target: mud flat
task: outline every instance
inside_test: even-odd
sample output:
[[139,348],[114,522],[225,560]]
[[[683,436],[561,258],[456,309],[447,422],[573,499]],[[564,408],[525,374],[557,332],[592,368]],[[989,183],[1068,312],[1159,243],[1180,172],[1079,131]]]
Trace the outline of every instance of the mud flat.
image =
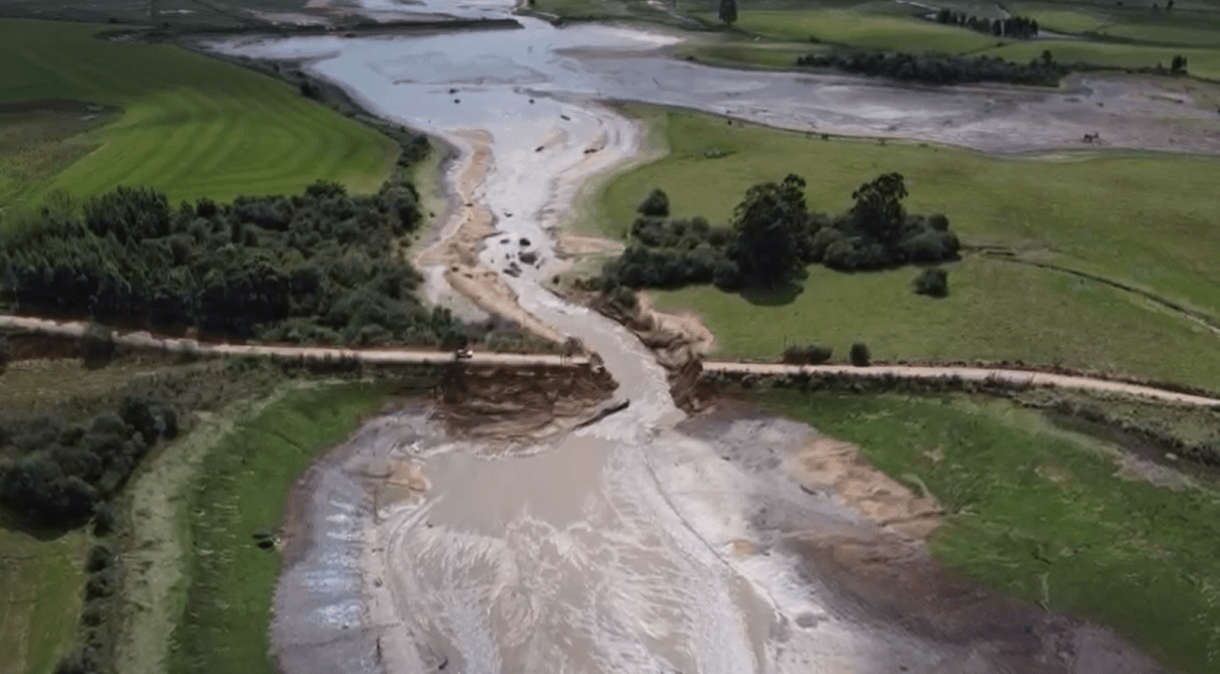
[[421,405],[372,419],[349,443],[317,464],[298,487],[287,528],[286,569],[276,594],[275,646],[285,672],[517,672],[908,672],[929,674],[1159,672],[1156,666],[1106,631],[990,595],[941,572],[929,558],[922,539],[938,525],[938,508],[865,464],[852,447],[821,436],[807,426],[758,415],[746,406],[721,407],[721,411],[687,420],[676,429],[617,442],[614,417],[574,433],[564,433],[506,452],[501,443],[452,438]]

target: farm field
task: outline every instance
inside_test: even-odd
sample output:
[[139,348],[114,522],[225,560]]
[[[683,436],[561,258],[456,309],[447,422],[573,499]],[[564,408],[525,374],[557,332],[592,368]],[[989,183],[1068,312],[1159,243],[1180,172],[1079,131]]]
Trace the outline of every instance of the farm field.
[[[852,139],[831,139],[740,124],[727,126],[718,118],[640,106],[625,108],[651,125],[654,140],[670,147],[668,156],[609,180],[590,210],[584,225],[620,239],[635,217],[635,207],[654,186],[667,191],[674,217],[704,216],[714,224],[726,224],[747,187],[795,173],[806,179],[809,209],[838,214],[849,207],[852,190],[882,173],[897,171],[905,176],[910,194],[905,205],[913,213],[944,212],[965,245],[1003,246],[1018,259],[1082,271],[1138,288],[1191,309],[1220,324],[1220,275],[1206,261],[1220,253],[1220,237],[1210,224],[1209,184],[1220,178],[1220,161],[1155,154],[1063,153],[1046,157],[996,157],[940,146]],[[950,267],[951,297],[940,302],[911,294],[909,284],[917,269],[851,276],[814,268],[799,297],[746,299],[707,287],[654,293],[661,308],[695,310],[718,335],[721,355],[774,359],[787,343],[835,340],[841,354],[851,340],[869,343],[877,357],[914,359],[1005,358],[1099,369],[1119,369],[1149,377],[1180,376],[1196,383],[1220,383],[1220,373],[1187,354],[1178,359],[1170,349],[1149,352],[1146,345],[1164,339],[1197,353],[1215,348],[1216,335],[1143,299],[1082,278],[968,255],[965,262]],[[762,322],[783,327],[756,335],[742,327]],[[903,319],[883,320],[894,311]]]
[[386,384],[335,384],[290,393],[241,424],[210,451],[206,470],[192,482],[193,493],[186,498],[191,512],[209,513],[190,520],[188,587],[181,621],[173,635],[169,672],[209,672],[232,671],[274,673],[276,669],[268,644],[272,597],[281,566],[279,554],[256,547],[253,533],[276,531],[282,523],[288,491],[319,453],[344,440],[365,415],[377,409],[389,392]]
[[745,297],[703,285],[672,291],[648,291],[659,310],[697,313],[716,337],[719,348],[712,357],[774,361],[787,346],[817,343],[834,348],[834,362],[847,362],[849,346],[856,341],[868,344],[874,360],[928,362],[1020,361],[1032,365],[1061,365],[1104,373],[1125,374],[1156,381],[1172,381],[1210,389],[1220,388],[1220,362],[1198,356],[1216,348],[1217,335],[1171,315],[1130,294],[1074,277],[1002,261],[972,256],[944,267],[949,271],[950,296],[936,300],[911,292],[918,268],[870,273],[846,274],[812,266],[802,292],[794,298]]
[[[713,30],[677,48],[677,52],[712,64],[794,69],[796,56],[832,46],[836,48],[994,56],[1023,64],[1050,50],[1059,63],[1081,63],[1127,69],[1155,67],[1158,63],[1168,68],[1175,54],[1187,57],[1189,74],[1210,79],[1220,78],[1220,8],[1206,2],[1181,2],[1172,11],[1152,10],[1151,5],[1129,6],[1083,2],[1030,1],[1004,5],[1010,15],[1034,18],[1049,35],[1031,41],[1000,38],[962,27],[945,26],[926,19],[929,9],[881,1],[833,1],[813,5],[795,0],[769,0],[738,4],[738,21],[725,31],[718,20],[718,0],[692,0],[666,12],[645,3],[622,0],[606,4],[580,0],[540,0],[535,7],[569,18],[623,19],[684,25],[673,13],[689,19],[688,24]],[[995,5],[955,0],[934,5],[993,20],[1003,15]],[[780,57],[790,52],[793,58]]]
[[0,512],[0,603],[3,607],[0,619],[0,674],[49,674],[61,656],[71,649],[77,636],[78,615],[82,601],[85,579],[84,562],[89,540],[83,530],[63,534],[26,532],[10,523],[7,513]]
[[1213,551],[1220,500],[1214,486],[1157,487],[1131,469],[1136,465],[1118,446],[1056,427],[1040,414],[1003,400],[957,396],[947,397],[857,396],[823,393],[760,392],[757,397],[767,407],[859,446],[864,457],[895,479],[934,496],[946,513],[929,543],[934,556],[949,568],[1043,607],[1109,625],[1176,671],[1198,674],[1215,671],[1220,659],[1220,564]]
[[[375,191],[388,175],[398,150],[391,140],[304,97],[285,83],[167,45],[105,42],[94,37],[100,26],[0,19],[0,57],[7,65],[0,73],[0,106],[22,105],[24,116],[0,115],[0,142],[26,144],[0,161],[0,198],[34,200],[52,190],[63,190],[74,195],[92,195],[120,185],[149,186],[166,192],[172,201],[205,197],[224,201],[240,194],[294,193],[318,179],[337,180],[357,192]],[[112,122],[89,129],[85,117],[99,113],[86,111],[78,121],[63,119],[63,100],[115,109]],[[10,124],[26,124],[25,130],[11,131]]]

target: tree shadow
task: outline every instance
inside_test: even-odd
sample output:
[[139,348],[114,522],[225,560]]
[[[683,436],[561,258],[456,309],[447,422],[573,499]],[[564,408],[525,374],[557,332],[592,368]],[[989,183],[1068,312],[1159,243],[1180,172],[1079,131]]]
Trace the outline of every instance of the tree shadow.
[[748,302],[756,306],[783,306],[792,303],[804,290],[803,285],[796,283],[789,283],[782,286],[773,288],[755,287],[748,287],[740,290],[738,294]]

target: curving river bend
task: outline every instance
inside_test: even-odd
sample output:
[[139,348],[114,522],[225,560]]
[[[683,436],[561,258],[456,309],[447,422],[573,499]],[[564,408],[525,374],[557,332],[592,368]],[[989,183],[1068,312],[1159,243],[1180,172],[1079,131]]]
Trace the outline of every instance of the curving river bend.
[[[683,106],[791,128],[943,141],[990,151],[1018,152],[1063,146],[1103,123],[1109,143],[1132,147],[1182,147],[1220,151],[1220,140],[1195,125],[1148,127],[1147,119],[1186,119],[1207,114],[1132,95],[1120,85],[1100,82],[1072,95],[980,88],[935,90],[890,87],[852,78],[718,70],[666,58],[659,50],[678,38],[626,27],[583,25],[560,29],[529,17],[521,30],[359,38],[311,37],[229,41],[214,48],[256,58],[304,61],[309,72],[338,84],[374,113],[445,139],[460,151],[447,176],[455,207],[442,239],[480,213],[495,234],[481,237],[480,266],[513,293],[520,307],[561,335],[576,336],[601,357],[632,404],[624,413],[536,446],[506,447],[470,440],[457,443],[432,432],[424,415],[406,412],[371,423],[314,486],[312,552],[286,576],[298,593],[278,595],[275,634],[283,667],[291,674],[302,672],[756,672],[1049,672],[1156,671],[1132,654],[1117,661],[1095,654],[1128,651],[1102,631],[1062,626],[1030,647],[1016,628],[993,639],[935,638],[836,598],[798,551],[804,535],[883,536],[861,513],[801,487],[802,454],[811,432],[792,423],[742,420],[726,422],[708,437],[683,434],[662,368],[635,337],[612,321],[556,298],[540,284],[559,269],[550,230],[563,224],[583,180],[628,161],[642,150],[642,129],[597,101],[617,99]],[[418,6],[370,3],[371,9],[473,17],[506,17],[512,8],[498,1],[473,3],[431,0]],[[398,476],[398,498],[373,498],[360,480],[367,474]],[[449,260],[425,268],[434,299],[452,295]],[[518,253],[525,238],[541,261],[512,275],[501,271]]]

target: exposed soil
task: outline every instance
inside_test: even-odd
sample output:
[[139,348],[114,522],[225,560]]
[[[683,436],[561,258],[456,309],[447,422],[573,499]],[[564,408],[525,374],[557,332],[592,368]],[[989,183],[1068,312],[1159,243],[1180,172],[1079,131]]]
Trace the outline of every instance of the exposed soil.
[[541,367],[504,369],[496,367],[453,365],[438,387],[436,413],[451,435],[489,437],[505,442],[515,439],[537,438],[547,434],[570,429],[595,414],[595,409],[610,398],[617,385],[605,371],[587,363],[581,366],[545,368]]

